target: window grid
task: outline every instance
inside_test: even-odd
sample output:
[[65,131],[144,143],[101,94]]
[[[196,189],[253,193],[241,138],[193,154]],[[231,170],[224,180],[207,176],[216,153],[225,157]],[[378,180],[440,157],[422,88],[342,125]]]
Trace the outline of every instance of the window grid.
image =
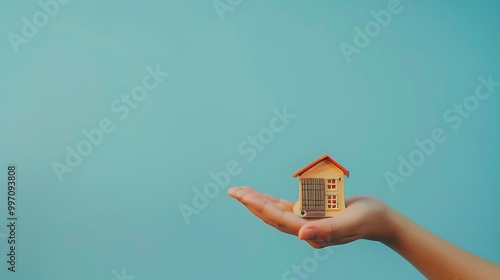
[[327,195],[327,209],[338,209],[338,198],[337,194],[333,194],[335,195]]
[[336,184],[336,180],[334,179],[327,179],[327,189],[330,190],[335,190],[337,189]]

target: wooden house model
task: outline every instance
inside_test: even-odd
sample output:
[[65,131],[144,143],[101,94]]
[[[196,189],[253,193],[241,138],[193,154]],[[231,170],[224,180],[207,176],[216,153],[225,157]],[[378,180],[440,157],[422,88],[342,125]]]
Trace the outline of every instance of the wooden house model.
[[294,213],[302,217],[331,217],[336,215],[345,209],[344,194],[344,176],[349,176],[349,171],[329,156],[325,154],[293,174],[293,178],[299,177],[299,201],[294,208]]

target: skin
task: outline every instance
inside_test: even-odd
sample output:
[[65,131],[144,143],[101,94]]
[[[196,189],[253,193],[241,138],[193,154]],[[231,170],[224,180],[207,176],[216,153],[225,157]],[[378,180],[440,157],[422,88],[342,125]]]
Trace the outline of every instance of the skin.
[[285,233],[295,235],[317,249],[329,246],[348,243],[360,239],[366,239],[381,242],[397,252],[412,264],[425,276],[429,279],[500,279],[500,266],[461,249],[421,227],[390,207],[378,198],[370,196],[354,196],[346,199],[346,209],[340,214],[332,218],[312,219],[301,218],[293,213],[295,203],[268,195],[257,191],[249,187],[235,187],[228,190],[228,195],[236,199],[243,204],[256,216],[269,225]]

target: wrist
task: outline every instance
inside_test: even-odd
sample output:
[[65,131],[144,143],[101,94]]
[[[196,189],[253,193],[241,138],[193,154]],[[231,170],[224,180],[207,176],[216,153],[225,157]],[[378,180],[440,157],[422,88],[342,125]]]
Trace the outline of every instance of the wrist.
[[399,237],[401,233],[404,228],[403,223],[404,225],[404,217],[398,212],[391,207],[387,206],[387,210],[385,216],[385,221],[384,234],[379,241],[384,244],[390,247],[396,246]]

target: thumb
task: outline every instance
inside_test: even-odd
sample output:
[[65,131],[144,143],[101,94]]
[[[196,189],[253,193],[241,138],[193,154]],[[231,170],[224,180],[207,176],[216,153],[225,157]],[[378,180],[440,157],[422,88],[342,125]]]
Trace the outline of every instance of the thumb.
[[355,231],[353,229],[352,223],[342,215],[340,215],[335,217],[325,218],[309,222],[302,226],[299,231],[298,236],[301,240],[334,242],[335,240],[339,240],[350,235],[354,235]]

